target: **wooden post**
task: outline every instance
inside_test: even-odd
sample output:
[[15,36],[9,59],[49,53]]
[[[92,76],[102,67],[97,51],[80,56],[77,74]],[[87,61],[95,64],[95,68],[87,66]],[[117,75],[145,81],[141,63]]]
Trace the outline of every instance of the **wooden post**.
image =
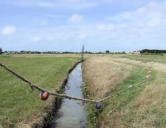
[[82,45],[82,50],[81,57],[81,61],[84,61],[84,45]]

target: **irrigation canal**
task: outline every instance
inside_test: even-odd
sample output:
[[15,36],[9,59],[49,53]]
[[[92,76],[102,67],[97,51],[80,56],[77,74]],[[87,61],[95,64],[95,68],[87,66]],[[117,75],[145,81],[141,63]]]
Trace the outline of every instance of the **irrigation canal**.
[[[61,108],[58,110],[54,118],[54,119],[51,123],[49,127],[50,128],[85,128],[89,127],[87,125],[86,112],[84,106],[83,106],[81,101],[72,100],[64,99],[63,98]],[[69,74],[68,81],[66,84],[65,92],[64,93],[70,96],[73,96],[81,98],[83,97],[81,88],[82,82],[82,67],[81,69],[82,64],[81,63],[77,65],[73,71]]]

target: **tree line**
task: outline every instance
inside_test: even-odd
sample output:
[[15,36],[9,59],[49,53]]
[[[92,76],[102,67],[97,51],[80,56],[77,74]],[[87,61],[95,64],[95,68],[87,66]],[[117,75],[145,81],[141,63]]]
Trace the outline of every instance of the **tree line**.
[[142,54],[162,54],[166,53],[166,50],[162,50],[154,49],[144,49],[139,52]]
[[[65,51],[61,52],[55,51],[47,51],[43,52],[39,51],[23,51],[25,50],[19,51],[4,51],[3,53],[2,48],[0,48],[0,54],[4,53],[7,54],[81,54],[81,52],[77,52]],[[106,54],[104,53],[109,54],[127,54],[124,52],[111,52],[108,50],[107,50],[104,52],[100,51],[98,52],[84,51],[85,54]]]
[[[38,51],[23,51],[25,50],[19,51],[3,51],[1,47],[0,49],[0,54],[4,53],[9,54],[79,54],[82,52],[75,52],[65,51],[61,52],[55,51],[48,51],[44,52]],[[144,49],[139,51],[141,52],[139,53],[144,54],[162,54],[166,53],[166,50],[150,49]],[[84,51],[85,54],[106,54],[104,53],[109,54],[126,54],[126,52],[112,52],[108,50],[104,51],[106,52],[98,52]]]

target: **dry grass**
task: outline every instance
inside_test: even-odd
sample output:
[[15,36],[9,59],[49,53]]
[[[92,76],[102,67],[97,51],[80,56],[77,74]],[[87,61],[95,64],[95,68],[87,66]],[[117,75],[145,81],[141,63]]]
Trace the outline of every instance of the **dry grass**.
[[[131,66],[122,64],[123,63],[116,63],[111,59],[109,57],[103,56],[104,57],[99,56],[101,57],[92,57],[86,61],[85,62],[83,65],[83,75],[84,81],[88,82],[89,88],[93,89],[91,91],[91,93],[95,96],[99,98],[100,97],[102,97],[106,95],[120,83],[127,77],[130,75]],[[125,69],[124,67],[125,65]]]
[[114,60],[115,62],[128,64],[137,66],[138,65],[143,66],[147,68],[152,67],[152,68],[161,72],[165,72],[166,74],[166,64],[157,62],[150,62],[152,61],[148,62],[143,62],[139,60],[133,60],[126,58],[114,58]]
[[[166,127],[166,115],[165,117],[166,109],[166,79],[165,81],[166,73],[166,65],[164,64],[159,63],[155,62],[151,62],[143,63],[140,61],[129,60],[125,59],[121,59],[121,62],[126,63],[143,65],[150,66],[158,71],[157,74],[156,80],[151,84],[144,89],[139,97],[136,98],[128,107],[128,108],[123,111],[122,111],[120,115],[118,115],[119,118],[124,117],[120,120],[124,120],[126,123],[125,125],[121,125],[121,127],[127,127],[146,128],[150,128],[155,127],[153,128],[159,127],[163,128]],[[128,118],[123,118],[126,117]]]
[[[100,128],[166,128],[166,115],[165,117],[166,109],[166,78],[165,80],[166,74],[166,65],[158,62],[148,62],[132,60],[118,56],[110,57],[112,56],[105,56],[103,57],[91,57],[84,63],[83,67],[83,71],[84,81],[88,82],[89,89],[90,93],[91,91],[95,97],[102,97],[113,89],[130,75],[131,70],[135,67],[141,66],[146,69],[150,68],[155,69],[156,76],[154,82],[149,82],[145,84],[145,88],[142,89],[140,93],[125,106],[120,109],[114,111],[113,107],[110,106],[109,114],[105,114],[104,118],[100,120]],[[116,106],[120,106],[121,103],[126,102],[119,98],[117,102]],[[123,95],[126,96],[128,95]]]

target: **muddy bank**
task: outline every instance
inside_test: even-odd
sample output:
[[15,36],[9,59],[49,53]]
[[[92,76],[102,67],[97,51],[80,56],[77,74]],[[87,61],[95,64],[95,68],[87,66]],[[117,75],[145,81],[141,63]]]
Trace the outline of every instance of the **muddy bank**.
[[[25,125],[26,124],[20,126],[22,127],[19,128],[23,127],[28,128],[46,128],[50,122],[51,121],[52,121],[54,116],[56,113],[56,112],[61,105],[62,98],[53,97],[49,97],[51,98],[47,101],[45,102],[49,102],[49,107],[48,105],[45,109],[44,107],[43,117],[42,115],[41,118],[37,119],[36,118],[34,122],[31,122],[31,124]],[[68,77],[71,72],[81,61],[76,62],[68,71],[66,79],[65,77],[64,79],[58,88],[55,89],[55,92],[59,93],[63,93],[64,91],[65,86],[68,80]]]

